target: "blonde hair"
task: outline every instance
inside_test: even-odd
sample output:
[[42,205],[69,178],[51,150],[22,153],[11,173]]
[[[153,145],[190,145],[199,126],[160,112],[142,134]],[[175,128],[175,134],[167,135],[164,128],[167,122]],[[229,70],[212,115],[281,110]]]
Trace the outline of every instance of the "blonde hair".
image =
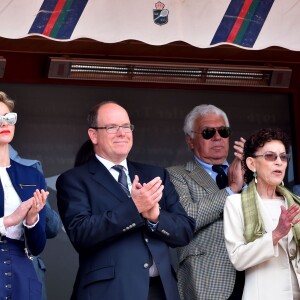
[[4,103],[9,109],[11,113],[11,111],[13,111],[15,103],[14,104],[14,100],[10,99],[6,93],[1,91],[0,92],[0,102]]

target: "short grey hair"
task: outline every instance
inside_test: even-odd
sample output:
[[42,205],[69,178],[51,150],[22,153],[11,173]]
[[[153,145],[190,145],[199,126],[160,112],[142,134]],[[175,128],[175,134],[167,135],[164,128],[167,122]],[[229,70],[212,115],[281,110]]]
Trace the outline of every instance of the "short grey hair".
[[226,113],[217,107],[213,105],[209,104],[203,104],[193,108],[190,112],[186,115],[183,128],[184,133],[189,136],[193,138],[194,136],[193,129],[195,121],[200,117],[203,117],[212,114],[220,116],[224,119],[225,123],[225,125],[229,127],[229,122]]

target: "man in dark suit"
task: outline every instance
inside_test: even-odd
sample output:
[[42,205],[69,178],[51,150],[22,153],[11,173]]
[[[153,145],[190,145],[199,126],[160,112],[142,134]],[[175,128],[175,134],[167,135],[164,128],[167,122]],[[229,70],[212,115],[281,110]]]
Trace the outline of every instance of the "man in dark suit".
[[95,156],[85,164],[64,173],[57,179],[57,195],[59,212],[67,233],[73,245],[79,254],[79,268],[74,286],[72,299],[135,300],[179,300],[179,294],[169,252],[169,247],[185,246],[191,240],[194,229],[194,220],[186,214],[179,201],[178,195],[173,185],[170,181],[167,171],[161,168],[128,161],[127,156],[131,149],[133,142],[132,132],[133,126],[125,109],[114,102],[104,102],[95,106],[91,111],[88,117],[88,134],[94,146]]
[[180,201],[188,214],[196,220],[196,227],[193,239],[187,246],[177,249],[179,265],[177,276],[181,300],[240,300],[242,296],[244,283],[244,272],[236,272],[230,261],[225,245],[223,223],[223,209],[226,198],[231,194],[240,192],[244,184],[241,162],[245,140],[242,138],[234,144],[235,158],[230,166],[227,161],[229,150],[229,137],[231,132],[228,119],[225,112],[213,105],[202,104],[194,108],[185,118],[184,129],[187,144],[193,155],[192,159],[185,164],[168,168],[171,179],[180,197]]
[[296,184],[298,185],[294,185],[293,188],[293,193],[299,196],[300,196],[300,184]]

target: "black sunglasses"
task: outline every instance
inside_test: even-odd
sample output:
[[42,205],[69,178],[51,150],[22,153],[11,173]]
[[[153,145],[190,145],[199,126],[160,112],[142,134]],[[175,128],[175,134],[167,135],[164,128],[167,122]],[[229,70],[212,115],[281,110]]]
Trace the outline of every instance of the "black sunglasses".
[[201,132],[191,131],[198,134],[200,134],[204,137],[203,138],[207,140],[212,138],[216,133],[218,130],[219,135],[223,138],[227,138],[230,136],[231,132],[231,131],[230,127],[222,126],[223,127],[215,128],[209,128],[211,127],[206,128]]

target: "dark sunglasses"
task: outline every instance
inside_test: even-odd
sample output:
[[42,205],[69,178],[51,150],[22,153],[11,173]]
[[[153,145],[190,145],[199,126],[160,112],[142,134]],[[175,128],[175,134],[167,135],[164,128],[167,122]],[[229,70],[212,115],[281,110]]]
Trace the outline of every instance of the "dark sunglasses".
[[201,132],[191,131],[193,132],[202,135],[204,139],[208,140],[212,138],[216,133],[218,130],[219,135],[223,138],[227,138],[230,136],[231,132],[231,131],[230,127],[222,126],[223,127],[215,128],[209,128],[211,127],[206,128]]
[[267,152],[261,155],[253,155],[254,158],[261,157],[265,157],[263,158],[267,161],[271,161],[272,162],[276,161],[278,157],[280,158],[282,162],[288,162],[290,157],[289,155],[285,153],[277,154],[273,152]]

